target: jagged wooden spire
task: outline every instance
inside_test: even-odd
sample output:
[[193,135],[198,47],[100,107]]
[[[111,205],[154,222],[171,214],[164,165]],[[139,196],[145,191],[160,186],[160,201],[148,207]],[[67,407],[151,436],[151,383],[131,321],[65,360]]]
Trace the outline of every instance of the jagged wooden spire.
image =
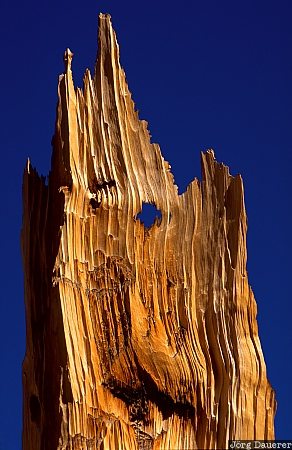
[[[149,450],[203,448],[227,448],[229,439],[273,439],[275,406],[274,394],[266,377],[266,368],[258,335],[255,300],[248,282],[246,267],[246,223],[242,179],[230,175],[227,167],[216,162],[212,149],[202,154],[202,182],[194,179],[183,194],[179,196],[168,162],[164,160],[157,144],[151,144],[146,122],[139,120],[119,59],[119,49],[109,16],[100,14],[98,54],[94,78],[86,70],[83,90],[74,88],[71,67],[72,54],[68,48],[65,54],[65,71],[59,81],[58,92],[59,96],[51,171],[48,186],[30,165],[25,171],[23,186],[24,212],[22,241],[25,275],[27,346],[23,369],[24,405],[23,449],[28,450],[60,449]],[[154,204],[161,213],[161,219],[148,228],[137,218],[145,202]]]

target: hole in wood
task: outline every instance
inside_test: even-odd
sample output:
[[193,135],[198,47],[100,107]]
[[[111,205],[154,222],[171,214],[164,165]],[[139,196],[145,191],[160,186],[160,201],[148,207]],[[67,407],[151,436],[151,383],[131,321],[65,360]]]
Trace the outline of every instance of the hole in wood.
[[99,207],[101,204],[101,202],[98,202],[95,198],[91,198],[89,202],[89,203],[94,210],[98,208],[99,208]]
[[161,222],[162,217],[161,212],[161,211],[157,209],[155,205],[153,204],[143,202],[142,204],[142,208],[141,212],[137,215],[137,218],[143,223],[145,227],[150,228],[155,222],[155,220],[158,226]]

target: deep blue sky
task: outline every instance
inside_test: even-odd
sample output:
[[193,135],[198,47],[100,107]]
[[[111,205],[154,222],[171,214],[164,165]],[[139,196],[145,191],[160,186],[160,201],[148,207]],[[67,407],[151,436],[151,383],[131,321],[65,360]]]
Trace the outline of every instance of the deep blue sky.
[[257,300],[259,329],[270,381],[275,389],[278,403],[276,429],[277,439],[292,439],[291,328],[291,210],[292,128],[292,5],[291,1],[191,1],[172,2],[148,0],[144,2],[122,1],[20,1],[3,0],[0,19],[1,81],[1,258],[1,322],[0,333],[1,355],[0,388],[0,450],[17,450],[21,448],[21,363],[24,355],[25,339],[23,280],[19,239],[22,213],[21,193],[22,175],[27,155],[42,174],[48,174],[55,117],[57,78],[63,69],[62,55],[65,48],[69,46],[74,53],[73,69],[75,83],[80,86],[85,67],[93,67],[96,55],[97,17],[98,12],[109,12],[118,35],[121,51],[121,60],[141,118],[148,120],[153,142],[158,142],[166,159],[171,163],[177,184],[182,192],[193,176],[200,176],[199,151],[210,147],[214,149],[218,160],[229,165],[233,174],[240,172],[244,179],[249,228],[248,234],[249,278]]

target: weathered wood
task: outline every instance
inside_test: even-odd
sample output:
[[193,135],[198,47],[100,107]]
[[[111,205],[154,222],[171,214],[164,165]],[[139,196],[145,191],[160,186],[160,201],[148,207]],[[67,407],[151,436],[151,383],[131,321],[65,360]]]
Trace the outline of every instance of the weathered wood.
[[[258,335],[255,300],[248,282],[246,267],[246,217],[241,176],[232,177],[227,167],[216,162],[212,149],[202,154],[202,183],[195,179],[183,194],[179,195],[168,163],[163,159],[158,144],[151,144],[146,122],[139,120],[119,60],[119,50],[109,16],[100,14],[98,54],[94,78],[86,70],[83,90],[74,88],[71,67],[72,54],[68,49],[65,54],[65,71],[59,80],[59,99],[53,148],[52,167],[47,186],[28,161],[23,184],[24,212],[22,240],[25,275],[27,346],[23,369],[24,407],[23,449],[58,449],[149,450],[203,448],[228,448],[228,439],[272,439],[275,408],[274,394],[266,377],[266,369]],[[163,216],[148,229],[137,217],[144,203],[152,203]]]

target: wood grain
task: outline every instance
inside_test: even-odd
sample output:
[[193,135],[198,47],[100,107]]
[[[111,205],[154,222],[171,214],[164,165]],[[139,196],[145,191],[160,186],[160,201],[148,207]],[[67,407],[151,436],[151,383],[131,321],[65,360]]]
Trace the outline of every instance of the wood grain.
[[[256,322],[257,307],[246,272],[246,217],[242,179],[230,175],[228,167],[216,161],[212,149],[202,153],[202,182],[195,179],[180,196],[168,163],[163,157],[157,144],[152,144],[146,122],[139,120],[119,59],[119,49],[109,15],[100,14],[99,19],[98,55],[94,77],[86,70],[83,89],[75,89],[71,70],[72,54],[69,49],[65,53],[65,72],[59,77],[57,118],[53,147],[52,165],[47,185],[28,162],[24,175],[23,189],[24,209],[22,243],[25,274],[27,345],[23,369],[24,405],[23,449],[149,450],[206,448],[223,449],[228,447],[228,439],[274,439],[275,395],[268,381]],[[148,229],[137,217],[144,203],[153,204],[162,214]]]

